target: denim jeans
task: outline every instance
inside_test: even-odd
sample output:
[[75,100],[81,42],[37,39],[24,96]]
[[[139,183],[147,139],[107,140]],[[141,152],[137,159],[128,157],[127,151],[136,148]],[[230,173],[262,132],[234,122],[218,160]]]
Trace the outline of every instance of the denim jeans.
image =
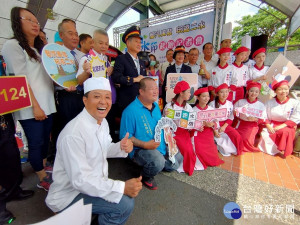
[[135,150],[134,156],[133,156],[132,160],[139,165],[143,167],[142,172],[142,176],[149,177],[153,177],[163,170],[170,172],[177,169],[182,161],[183,161],[183,157],[179,151],[175,156],[175,160],[176,158],[174,165],[169,159],[165,159],[165,155],[164,157],[158,150],[150,150],[138,149],[140,150]]
[[21,120],[19,121],[24,131],[28,141],[28,146],[29,150],[28,155],[28,159],[31,165],[36,172],[41,170],[44,169],[43,163],[43,159],[47,158],[48,148],[49,148],[50,134],[52,128],[52,124],[53,120],[52,115],[48,115],[48,116],[49,117],[44,120],[40,121],[33,119]]
[[85,205],[86,204],[92,204],[92,213],[98,215],[98,223],[99,225],[106,224],[104,225],[119,224],[125,224],[134,208],[134,198],[128,197],[127,195],[123,195],[123,196],[118,204],[116,203],[111,203],[103,199],[98,197],[93,197],[85,194],[79,193],[81,194],[77,195],[67,208],[69,207],[81,199],[83,199]]

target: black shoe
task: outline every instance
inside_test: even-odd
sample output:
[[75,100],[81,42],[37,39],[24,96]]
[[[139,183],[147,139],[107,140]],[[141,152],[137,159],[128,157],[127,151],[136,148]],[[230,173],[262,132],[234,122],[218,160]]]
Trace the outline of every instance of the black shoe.
[[11,212],[5,209],[4,211],[0,212],[0,225],[7,224],[7,223],[10,224],[15,218]]
[[144,186],[151,190],[157,190],[158,188],[157,184],[154,178],[155,177],[143,177],[142,180],[142,184],[143,182]]
[[11,198],[11,201],[18,201],[26,199],[32,197],[34,195],[34,191],[30,190],[22,190],[20,191],[19,191],[16,195]]

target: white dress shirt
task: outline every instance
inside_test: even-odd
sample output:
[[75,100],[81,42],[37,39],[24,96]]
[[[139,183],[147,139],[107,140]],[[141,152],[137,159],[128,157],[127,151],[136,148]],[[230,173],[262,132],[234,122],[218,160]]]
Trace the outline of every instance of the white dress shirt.
[[86,194],[90,196],[101,198],[109,202],[115,203],[119,203],[124,193],[125,183],[122,181],[113,180],[108,178],[108,165],[107,158],[114,157],[126,157],[128,154],[120,150],[120,143],[113,143],[110,135],[107,121],[104,118],[100,126],[98,125],[96,119],[90,115],[85,108],[80,114],[67,124],[59,136],[57,143],[57,150],[53,173],[53,182],[50,187],[46,200],[47,206],[55,212],[61,211],[71,203],[76,196],[80,193]]

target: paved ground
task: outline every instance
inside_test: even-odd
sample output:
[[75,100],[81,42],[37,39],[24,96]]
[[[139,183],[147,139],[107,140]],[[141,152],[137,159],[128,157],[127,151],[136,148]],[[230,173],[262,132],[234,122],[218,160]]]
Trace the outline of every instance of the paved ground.
[[[215,224],[219,225],[226,224],[261,224],[265,225],[294,224],[300,224],[300,193],[286,188],[267,183],[236,173],[219,168],[210,168],[205,171],[196,171],[192,177],[175,172],[171,173],[162,173],[156,177],[159,188],[155,192],[144,188],[136,199],[135,208],[127,224],[132,225],[188,225]],[[12,202],[8,204],[8,208],[14,213],[17,218],[12,224],[16,225],[21,224],[29,224],[41,221],[54,215],[45,205],[44,200],[46,196],[46,192],[36,188],[37,179],[28,163],[23,164],[24,180],[22,186],[30,189],[35,190],[35,196],[28,200],[17,202]],[[125,180],[132,177],[137,177],[139,173],[138,169],[131,163],[124,159],[110,159],[109,164],[110,178]],[[223,209],[224,205],[231,201],[238,203],[242,210],[243,214],[239,220],[230,220],[225,217],[223,213]]]

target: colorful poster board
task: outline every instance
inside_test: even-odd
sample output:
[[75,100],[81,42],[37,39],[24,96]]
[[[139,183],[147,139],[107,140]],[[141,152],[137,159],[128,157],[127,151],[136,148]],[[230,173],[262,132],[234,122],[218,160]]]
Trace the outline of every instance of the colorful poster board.
[[178,82],[183,80],[190,84],[191,92],[191,97],[188,102],[189,103],[195,103],[196,99],[194,96],[194,92],[198,89],[198,74],[194,73],[169,73],[167,76],[167,81],[166,88],[167,86],[166,97],[166,101],[167,103],[171,101],[174,96],[175,96],[174,91],[175,86],[177,83]]
[[72,86],[76,86],[78,85],[76,77],[78,66],[76,63],[75,59],[68,49],[58,44],[52,43],[47,45],[43,48],[42,55],[42,62],[46,71],[52,80],[57,84],[62,87],[67,88]]
[[91,73],[93,77],[102,77],[107,78],[106,72],[107,70],[106,64],[107,60],[107,57],[108,56],[100,54],[102,55],[97,54],[91,49],[89,52],[88,61],[90,62],[91,66]]
[[[141,29],[141,34],[143,38],[142,43],[142,50],[145,51],[150,52],[156,56],[157,60],[161,63],[166,61],[166,51],[169,49],[173,49],[179,45],[184,45],[187,52],[192,48],[196,48],[202,50],[203,45],[208,42],[212,42],[213,38],[213,34],[215,13],[213,12],[209,12],[181,19],[163,23],[158,25],[146,27]],[[125,50],[123,48],[121,51]]]
[[29,91],[27,80],[25,75],[22,75],[18,76],[0,76],[0,114],[1,115],[9,113],[23,109],[32,106]]
[[175,139],[173,138],[174,134],[174,133],[177,129],[177,127],[175,123],[174,123],[172,119],[166,117],[162,117],[158,122],[155,128],[155,134],[154,138],[155,142],[161,142],[161,135],[162,129],[164,132],[164,139],[168,147],[168,152],[169,160],[173,163],[175,163],[175,156],[178,152],[178,150]]
[[225,108],[220,109],[208,110],[196,112],[190,112],[183,110],[175,110],[168,108],[167,110],[166,117],[167,117],[175,121],[177,121],[177,123],[181,128],[188,129],[194,129],[198,130],[202,129],[203,121],[207,121],[210,122],[216,120],[214,119],[222,118],[227,116],[227,109]]
[[289,86],[292,87],[298,78],[300,74],[300,71],[294,64],[281,54],[280,53],[271,66],[268,70],[266,74],[267,79],[266,80],[261,82],[262,86],[262,88],[259,96],[259,100],[265,103],[269,100],[275,96],[275,92],[272,89],[272,82],[276,79],[284,79],[288,81],[289,81]]

